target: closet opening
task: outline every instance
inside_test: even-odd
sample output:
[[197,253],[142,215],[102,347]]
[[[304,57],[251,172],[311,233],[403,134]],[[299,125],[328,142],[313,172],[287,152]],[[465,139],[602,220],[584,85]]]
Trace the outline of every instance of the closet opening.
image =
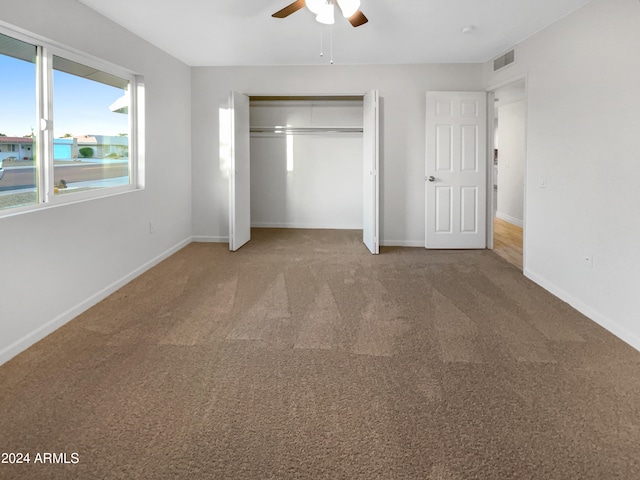
[[[379,253],[378,238],[378,131],[377,92],[365,95],[321,96],[248,96],[232,92],[230,103],[232,122],[242,120],[243,125],[235,125],[231,143],[232,156],[230,173],[230,248],[235,251],[251,239],[251,228],[276,229],[353,230],[362,232],[363,242],[372,253]],[[243,112],[237,112],[238,108],[248,111],[248,123]]]

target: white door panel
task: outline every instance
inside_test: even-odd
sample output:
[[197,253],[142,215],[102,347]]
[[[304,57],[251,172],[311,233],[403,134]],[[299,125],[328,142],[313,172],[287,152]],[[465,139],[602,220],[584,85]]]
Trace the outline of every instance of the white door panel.
[[231,251],[236,251],[250,240],[250,128],[249,123],[250,105],[248,96],[237,92],[231,92],[229,102],[230,124],[230,167],[229,178],[230,182],[229,221],[229,246]]
[[363,241],[372,254],[379,254],[379,97],[378,92],[374,90],[364,96],[363,148]]
[[482,92],[428,92],[426,108],[426,193],[425,248],[477,249],[486,248],[486,94]]

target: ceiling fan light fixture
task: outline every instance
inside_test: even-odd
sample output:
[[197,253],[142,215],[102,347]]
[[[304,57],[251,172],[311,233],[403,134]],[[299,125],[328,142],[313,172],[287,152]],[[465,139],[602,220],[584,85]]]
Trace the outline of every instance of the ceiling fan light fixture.
[[342,13],[345,18],[349,18],[355,14],[359,9],[361,4],[361,0],[339,0],[338,3],[342,12]]
[[322,8],[315,18],[320,23],[331,25],[335,23],[334,7],[333,2],[329,1],[322,6]]
[[321,12],[322,8],[327,4],[326,0],[306,0],[305,3],[308,9],[313,13],[317,15]]

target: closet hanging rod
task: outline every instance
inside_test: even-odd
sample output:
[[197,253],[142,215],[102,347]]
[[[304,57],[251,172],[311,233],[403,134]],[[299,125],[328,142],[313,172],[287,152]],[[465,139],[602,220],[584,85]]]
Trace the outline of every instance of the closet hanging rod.
[[363,127],[324,127],[320,126],[310,127],[298,127],[276,126],[257,126],[253,127],[250,127],[250,133],[261,133],[284,134],[303,134],[326,133],[363,133]]

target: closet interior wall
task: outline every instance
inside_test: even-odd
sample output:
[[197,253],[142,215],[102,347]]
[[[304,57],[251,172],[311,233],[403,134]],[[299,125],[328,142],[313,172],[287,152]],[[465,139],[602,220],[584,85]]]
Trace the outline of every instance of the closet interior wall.
[[351,97],[344,99],[273,99],[252,97],[250,107],[251,142],[251,226],[256,227],[355,229],[363,229],[363,101],[361,97]]

